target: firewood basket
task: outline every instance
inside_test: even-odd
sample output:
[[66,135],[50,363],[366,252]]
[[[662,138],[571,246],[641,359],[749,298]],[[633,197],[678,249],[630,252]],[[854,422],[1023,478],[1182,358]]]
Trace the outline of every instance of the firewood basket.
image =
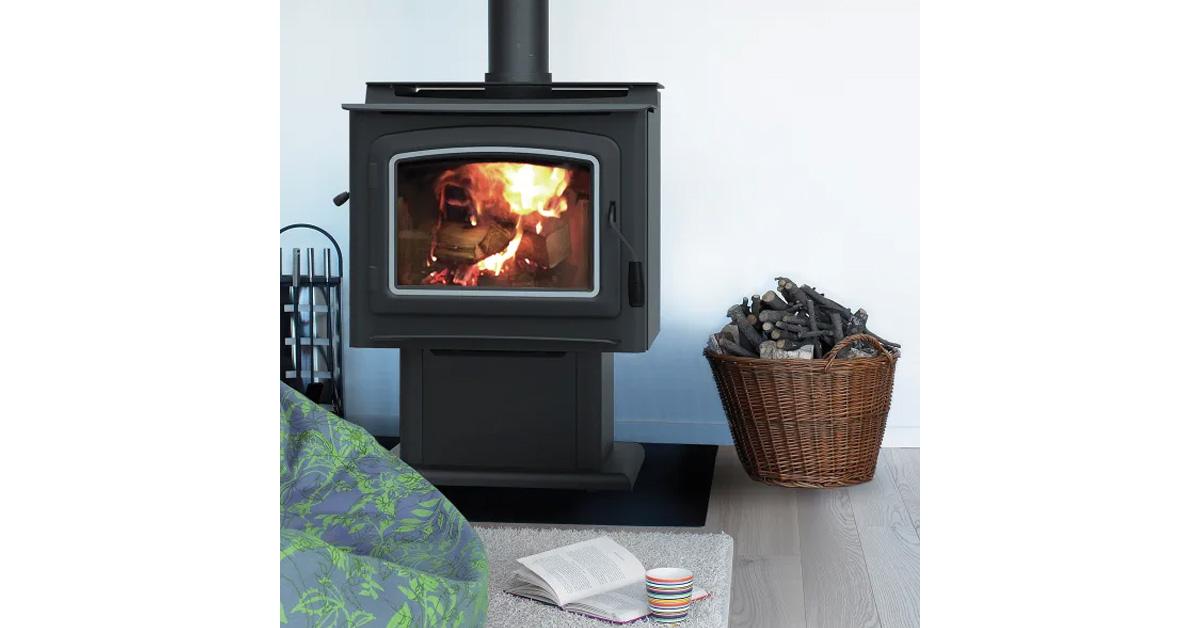
[[[828,358],[812,360],[773,360],[704,353],[710,364],[740,461],[751,478],[764,483],[788,487],[828,488],[854,485],[870,481],[874,474],[890,405],[897,357],[871,335],[861,334],[845,337],[828,352]],[[835,359],[840,351],[856,341],[866,342],[877,350],[875,357]]]

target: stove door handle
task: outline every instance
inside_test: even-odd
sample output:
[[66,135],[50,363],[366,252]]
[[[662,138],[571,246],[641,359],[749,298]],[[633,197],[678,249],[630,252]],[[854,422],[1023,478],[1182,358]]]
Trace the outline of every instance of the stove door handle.
[[644,307],[646,299],[645,277],[643,265],[635,249],[620,229],[618,223],[617,205],[615,201],[610,201],[608,209],[608,225],[616,234],[621,242],[628,250],[632,259],[628,264],[627,282],[628,288],[628,302],[631,307]]
[[632,307],[644,307],[646,298],[644,272],[642,262],[638,261],[629,261],[628,267],[629,305]]

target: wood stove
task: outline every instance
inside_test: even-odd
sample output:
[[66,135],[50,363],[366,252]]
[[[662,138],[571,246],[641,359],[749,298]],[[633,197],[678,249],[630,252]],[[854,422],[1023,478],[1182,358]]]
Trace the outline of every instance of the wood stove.
[[647,351],[657,334],[659,323],[659,89],[655,83],[553,83],[547,70],[547,0],[490,0],[489,71],[483,83],[368,83],[364,103],[343,105],[350,113],[350,342],[357,347],[401,348],[401,456],[437,484],[453,485],[631,489],[643,458],[640,444],[613,442],[612,353]]

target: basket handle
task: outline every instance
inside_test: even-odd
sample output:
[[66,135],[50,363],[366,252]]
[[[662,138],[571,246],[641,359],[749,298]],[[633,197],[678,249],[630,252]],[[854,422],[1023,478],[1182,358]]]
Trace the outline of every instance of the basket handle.
[[878,339],[873,336],[868,334],[861,333],[848,336],[837,343],[829,350],[824,369],[826,373],[834,361],[838,353],[854,342],[860,340],[864,341],[872,345],[890,362],[895,362],[895,357]]

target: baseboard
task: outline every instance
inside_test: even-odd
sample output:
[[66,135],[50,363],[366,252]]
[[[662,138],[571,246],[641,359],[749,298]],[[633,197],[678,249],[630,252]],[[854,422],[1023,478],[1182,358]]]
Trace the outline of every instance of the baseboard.
[[920,426],[886,426],[882,447],[915,448],[920,448]]
[[[694,421],[656,421],[618,420],[615,424],[615,439],[619,441],[650,443],[665,443],[727,445],[732,444],[732,438],[726,423]],[[883,447],[920,447],[919,426],[888,426],[884,432]]]
[[614,440],[647,443],[704,444],[711,445],[732,445],[732,438],[726,423],[694,421],[616,420],[614,427]]
[[[615,440],[620,441],[648,443],[714,445],[732,445],[732,439],[727,425],[723,423],[692,421],[616,421],[615,426]],[[889,425],[885,431],[882,447],[920,448],[920,426],[893,426]],[[393,435],[376,434],[376,438],[395,444],[399,439]]]

